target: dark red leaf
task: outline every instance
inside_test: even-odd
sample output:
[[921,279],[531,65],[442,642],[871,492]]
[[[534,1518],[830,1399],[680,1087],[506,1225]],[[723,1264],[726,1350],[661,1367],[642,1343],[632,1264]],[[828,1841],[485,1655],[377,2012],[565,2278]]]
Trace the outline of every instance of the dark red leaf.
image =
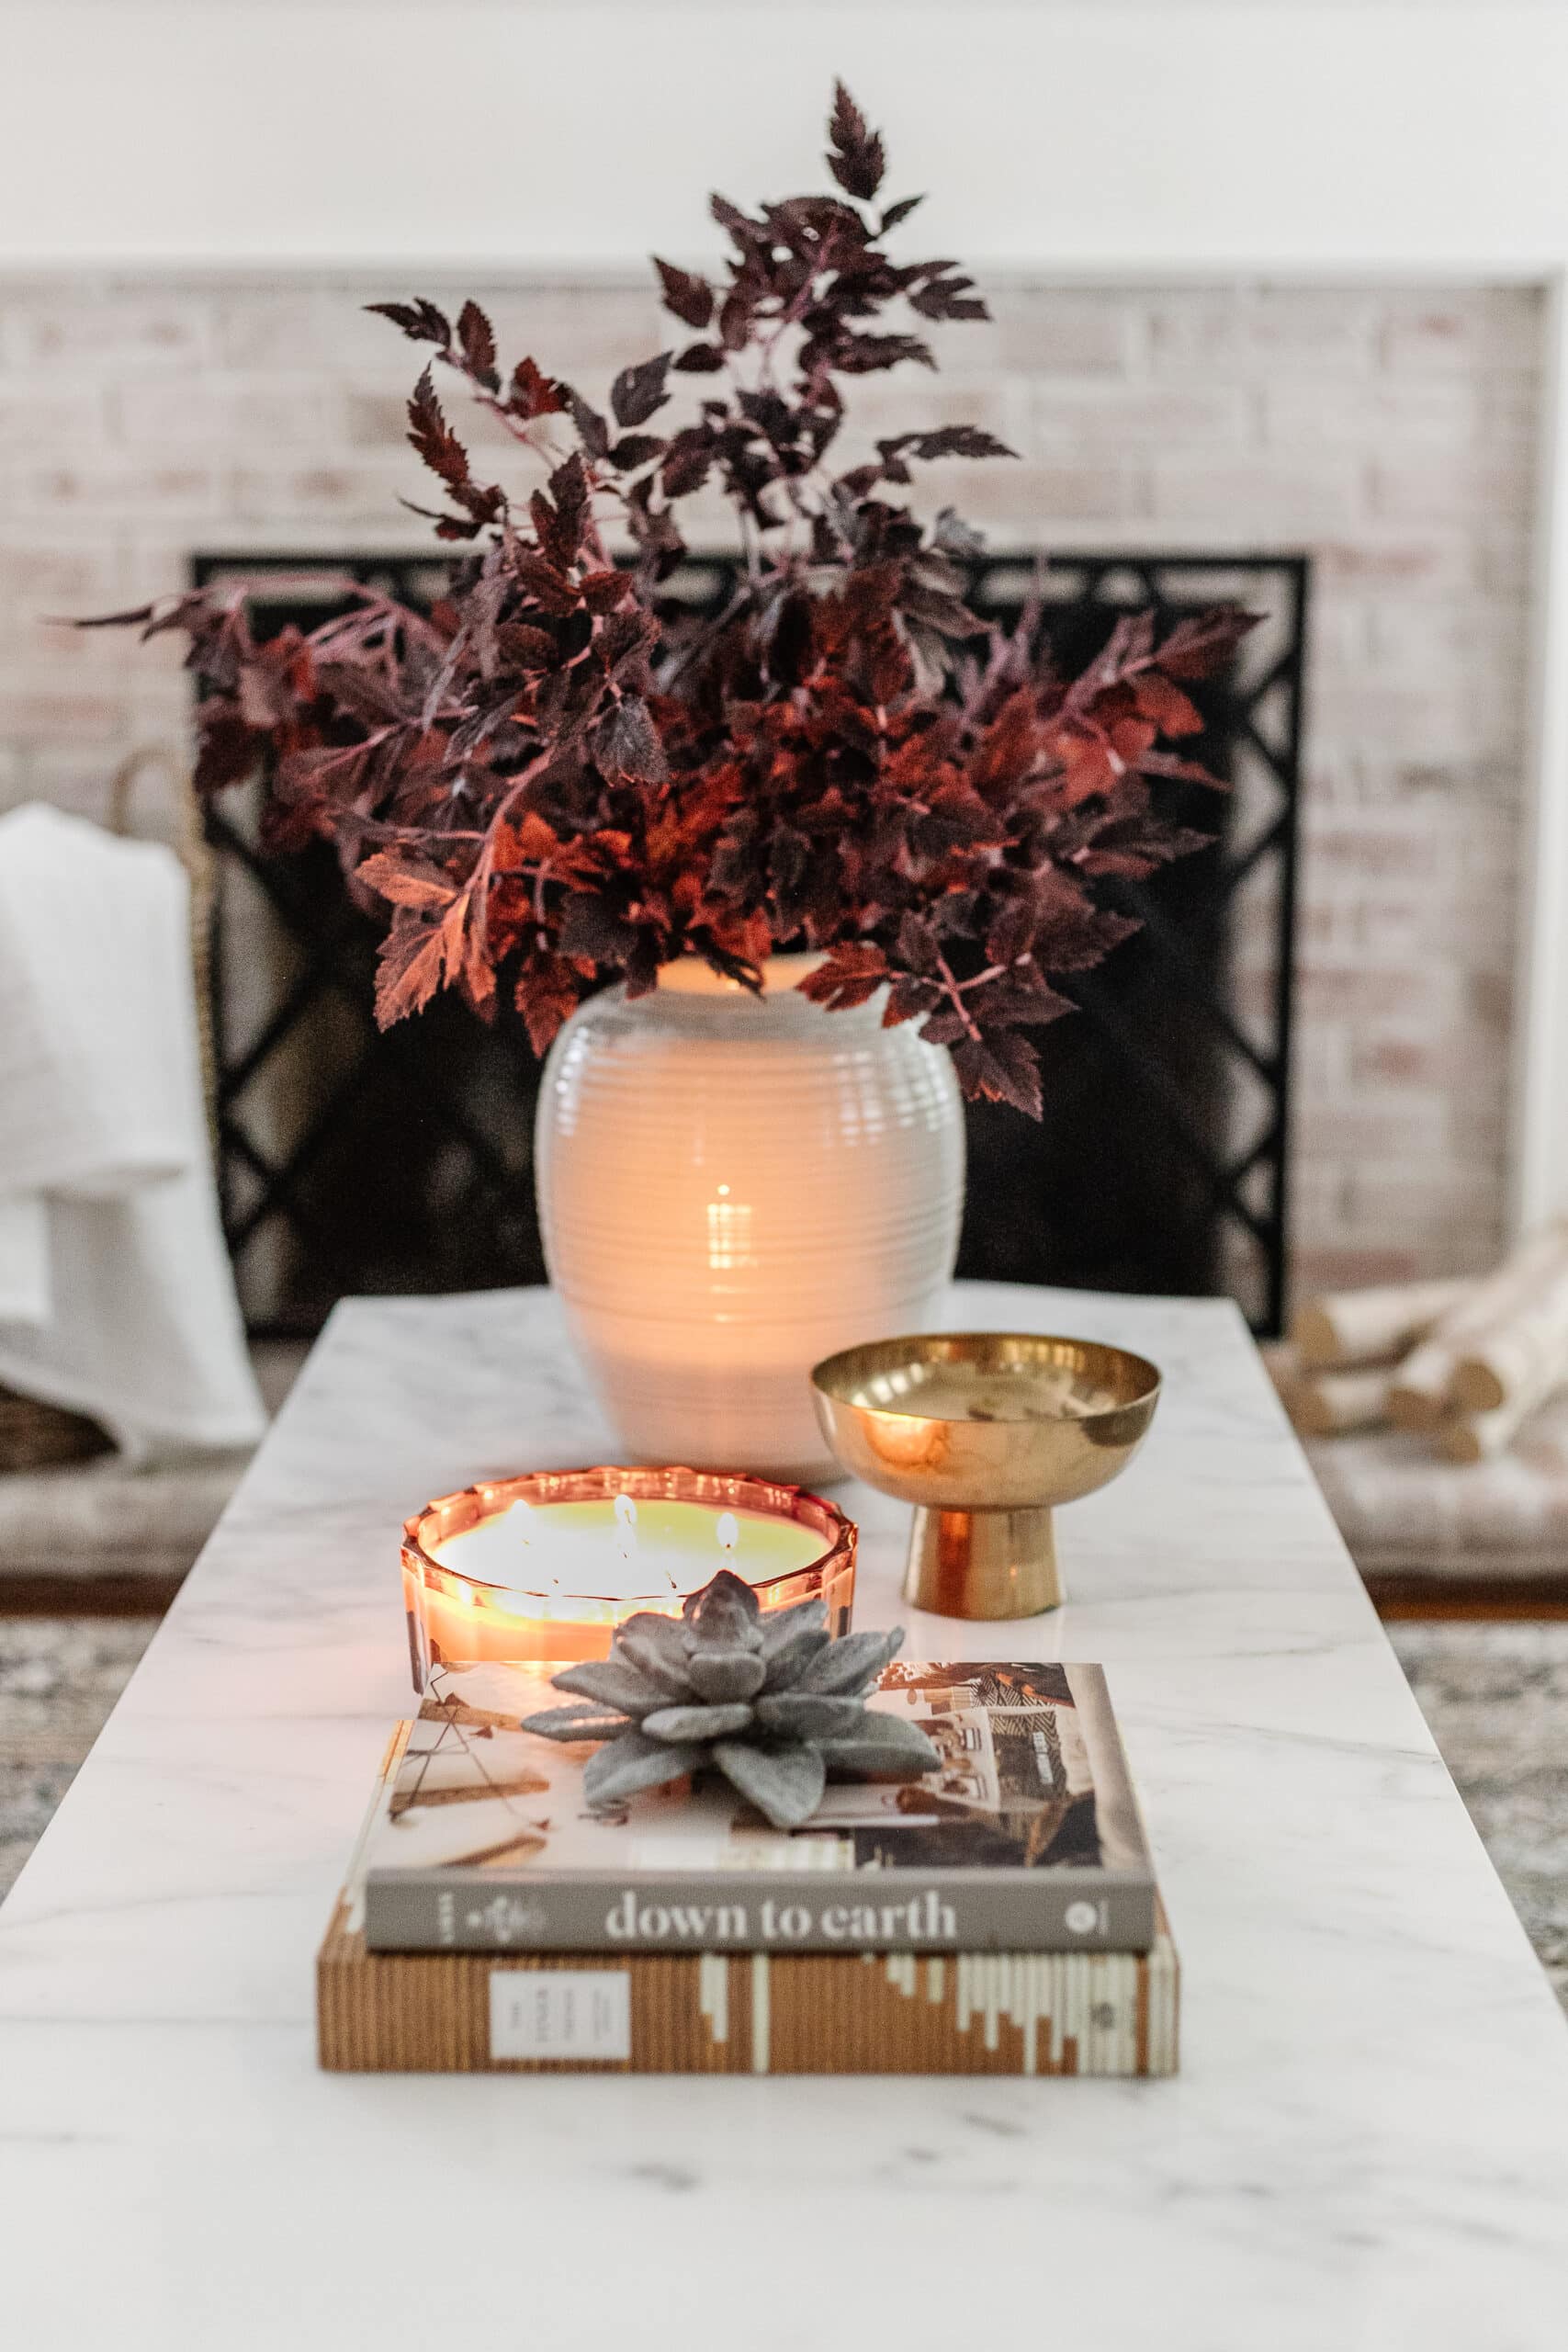
[[1138,770],[1143,775],[1198,784],[1220,791],[1229,791],[1228,780],[1215,775],[1200,763],[1172,754],[1151,750],[1144,752],[1137,762]]
[[436,538],[450,542],[471,540],[478,537],[482,526],[477,518],[457,516],[434,512],[407,500],[399,500],[408,511],[433,522]]
[[715,305],[714,289],[705,277],[683,271],[656,257],[655,266],[661,282],[664,307],[689,326],[700,331],[706,328],[712,320]]
[[513,412],[525,421],[565,411],[568,404],[566,388],[542,372],[532,358],[525,356],[517,363],[513,375],[508,403]]
[[1168,677],[1157,671],[1150,671],[1135,681],[1134,691],[1139,709],[1167,736],[1180,737],[1202,731],[1203,719],[1188,696]]
[[836,1010],[848,1009],[865,1001],[889,978],[884,949],[871,943],[847,942],[832,947],[822,964],[806,975],[797,986],[812,1001]]
[[715,451],[714,435],[706,424],[684,428],[671,439],[659,479],[666,497],[674,498],[689,494],[702,487],[711,470]]
[[909,294],[910,305],[919,315],[938,322],[985,321],[990,315],[987,304],[973,291],[973,281],[960,275],[934,276]]
[[595,741],[595,752],[602,764],[614,773],[636,781],[660,782],[668,775],[668,763],[646,703],[635,696],[626,696],[616,704]]
[[878,450],[905,452],[924,462],[956,457],[974,459],[1018,457],[1018,453],[991,434],[977,427],[959,424],[942,427],[926,433],[899,435],[895,442],[878,442]]
[[516,984],[515,1001],[527,1029],[531,1046],[536,1054],[543,1057],[561,1025],[576,1008],[580,991],[572,967],[565,958],[536,951],[527,960]]
[[596,963],[623,964],[637,940],[637,927],[628,922],[612,896],[575,889],[567,900],[560,924],[560,944],[565,955]]
[[602,461],[607,457],[612,437],[607,421],[570,387],[563,387],[571,415],[584,447],[592,458]]
[[432,343],[446,348],[452,343],[452,331],[446,317],[437,307],[421,297],[410,303],[388,302],[365,305],[367,311],[388,318],[412,340]]
[[554,566],[542,558],[524,549],[513,557],[513,569],[520,584],[547,612],[561,617],[576,610],[579,601],[577,592]]
[[721,306],[718,322],[720,341],[725,352],[738,352],[745,347],[751,334],[755,306],[751,292],[745,282],[741,281],[732,288]]
[[91,630],[105,628],[137,625],[152,621],[156,614],[157,607],[150,603],[140,606],[106,614],[85,616],[50,616],[61,625],[82,630]]
[[563,571],[574,562],[582,546],[589,524],[591,510],[591,488],[581,455],[575,451],[550,475],[547,492],[536,492],[530,502],[530,511],[543,552],[558,571]]
[[596,614],[609,614],[633,593],[633,583],[626,573],[612,568],[592,572],[585,576],[580,584],[580,595],[590,611]]
[[834,103],[829,124],[830,144],[828,160],[833,176],[851,196],[864,201],[875,197],[886,166],[881,135],[871,132],[863,115],[841,81],[835,84]]
[[907,360],[935,369],[936,360],[928,344],[919,339],[904,334],[874,334],[844,330],[837,336],[831,347],[830,366],[836,372],[855,375],[886,370]]
[[1002,1032],[981,1043],[964,1038],[952,1046],[954,1067],[964,1092],[970,1097],[1004,1102],[1038,1120],[1043,1105],[1038,1057],[1032,1045],[1013,1032]]
[[445,924],[431,924],[400,908],[379,951],[375,998],[376,1019],[383,1030],[410,1014],[424,1008],[446,976],[447,951]]
[[633,434],[624,435],[615,443],[608,453],[609,461],[618,473],[636,470],[663,454],[667,446],[663,437]]
[[237,714],[220,713],[202,717],[197,757],[192,780],[198,793],[214,792],[254,775],[265,747],[266,736],[245,723]]
[[1156,658],[1160,668],[1171,678],[1196,678],[1212,674],[1230,659],[1242,638],[1258,624],[1263,616],[1247,614],[1235,607],[1227,607],[1179,620],[1158,648]]
[[472,300],[465,301],[457,320],[457,334],[468,373],[477,382],[492,393],[500,391],[500,379],[496,368],[496,349],[493,331],[484,311]]
[[517,667],[532,671],[551,666],[557,659],[556,640],[546,630],[522,623],[502,623],[498,629],[498,639],[502,654]]
[[422,858],[401,851],[384,850],[374,854],[356,868],[354,878],[393,904],[428,911],[449,905],[457,893],[457,886],[439,868]]
[[646,422],[667,400],[666,379],[672,361],[670,353],[660,353],[651,359],[626,368],[616,378],[611,390],[611,410],[617,424],[624,427],[634,427]]
[[432,370],[426,367],[407,403],[410,442],[425,464],[454,490],[467,486],[470,478],[467,452],[446,422],[434,390]]

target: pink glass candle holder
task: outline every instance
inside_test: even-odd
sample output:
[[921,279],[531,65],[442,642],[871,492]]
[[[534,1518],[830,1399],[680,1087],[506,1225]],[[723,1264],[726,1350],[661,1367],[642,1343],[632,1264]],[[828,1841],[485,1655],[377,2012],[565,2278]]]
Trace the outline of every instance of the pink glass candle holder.
[[401,1561],[413,1679],[419,1692],[439,1664],[582,1659],[607,1655],[615,1627],[639,1611],[679,1616],[684,1600],[726,1566],[752,1585],[764,1611],[821,1598],[835,1638],[848,1631],[853,1599],[857,1529],[835,1505],[795,1487],[752,1476],[671,1468],[602,1466],[484,1481],[433,1502],[405,1524]]

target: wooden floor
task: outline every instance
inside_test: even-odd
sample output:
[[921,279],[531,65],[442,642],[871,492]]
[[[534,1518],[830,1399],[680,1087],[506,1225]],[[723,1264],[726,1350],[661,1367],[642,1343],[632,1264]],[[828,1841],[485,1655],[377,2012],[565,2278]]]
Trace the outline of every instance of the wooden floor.
[[[1400,1574],[1371,1574],[1364,1579],[1380,1617],[1388,1622],[1568,1622],[1568,1575],[1525,1578],[1437,1578]],[[0,1619],[59,1618],[107,1619],[159,1618],[172,1602],[182,1579],[130,1577],[73,1580],[38,1576],[0,1581]]]
[[80,1578],[14,1576],[0,1581],[0,1625],[6,1618],[160,1619],[171,1604],[184,1579],[178,1577],[136,1577]]
[[1551,1622],[1568,1620],[1568,1575],[1519,1577],[1436,1578],[1401,1574],[1368,1574],[1364,1581],[1380,1615],[1384,1621]]

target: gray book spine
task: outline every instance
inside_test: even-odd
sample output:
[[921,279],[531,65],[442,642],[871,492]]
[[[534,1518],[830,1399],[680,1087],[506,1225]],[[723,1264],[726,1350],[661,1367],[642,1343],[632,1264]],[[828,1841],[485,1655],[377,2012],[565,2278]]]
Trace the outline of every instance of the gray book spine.
[[366,1947],[379,1951],[487,1951],[617,1952],[857,1952],[1147,1951],[1156,1939],[1156,1902],[1152,1877],[1066,1868],[1047,1871],[991,1871],[961,1877],[887,1872],[639,1876],[636,1882],[579,1875],[570,1879],[445,1869],[371,1871],[365,1884]]

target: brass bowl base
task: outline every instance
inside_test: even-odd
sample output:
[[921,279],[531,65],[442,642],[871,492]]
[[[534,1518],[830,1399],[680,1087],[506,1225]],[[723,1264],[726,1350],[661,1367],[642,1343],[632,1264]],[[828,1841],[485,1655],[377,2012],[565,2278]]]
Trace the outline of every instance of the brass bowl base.
[[1005,1620],[1030,1617],[1060,1606],[1065,1597],[1057,1563],[1052,1510],[1048,1507],[990,1510],[916,1508],[903,1589],[905,1600],[913,1608],[949,1617],[976,1620]]

